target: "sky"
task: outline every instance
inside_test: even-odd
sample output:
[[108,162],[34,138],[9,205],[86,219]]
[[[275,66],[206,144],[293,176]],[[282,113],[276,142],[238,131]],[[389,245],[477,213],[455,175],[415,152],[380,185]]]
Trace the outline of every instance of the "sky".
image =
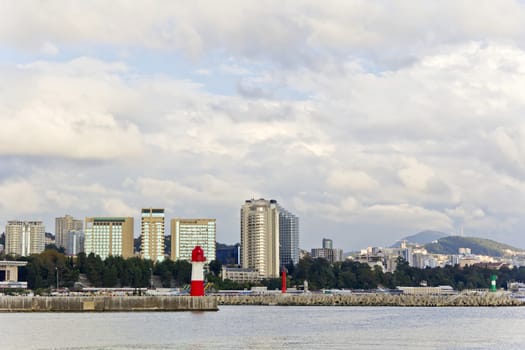
[[300,248],[320,247],[322,238],[333,238],[334,246],[345,251],[391,244],[403,237],[426,229],[489,238],[525,249],[525,3],[513,0],[415,1],[411,0],[279,1],[55,1],[1,1],[0,11],[0,228],[13,219],[44,220],[47,232],[54,232],[54,218],[68,214],[81,218],[88,216],[135,216],[137,237],[141,208],[165,208],[167,217],[217,218],[217,241],[230,244],[240,241],[240,206],[249,198],[274,199],[300,218]]

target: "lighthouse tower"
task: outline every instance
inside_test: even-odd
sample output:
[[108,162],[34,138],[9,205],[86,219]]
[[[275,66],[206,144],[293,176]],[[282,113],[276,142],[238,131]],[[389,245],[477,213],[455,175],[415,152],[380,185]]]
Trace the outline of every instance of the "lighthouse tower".
[[192,266],[191,283],[190,296],[204,296],[204,272],[203,274],[204,263],[206,260],[203,249],[199,246],[196,246],[192,252],[192,261],[191,259]]

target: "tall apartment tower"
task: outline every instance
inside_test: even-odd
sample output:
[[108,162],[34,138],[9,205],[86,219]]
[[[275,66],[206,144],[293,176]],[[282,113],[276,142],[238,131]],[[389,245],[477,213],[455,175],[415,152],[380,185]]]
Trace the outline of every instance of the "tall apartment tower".
[[20,221],[14,220],[8,222],[6,226],[5,247],[5,254],[14,254],[22,256],[28,256],[28,255],[41,253],[45,248],[45,228],[42,221]]
[[55,219],[55,243],[57,247],[61,247],[65,248],[67,253],[68,241],[68,233],[71,231],[81,231],[83,228],[83,220],[74,219],[71,215],[65,215],[64,217],[60,217]]
[[322,241],[322,248],[325,249],[333,249],[333,243],[332,239],[323,238]]
[[204,251],[207,263],[216,259],[216,219],[190,219],[176,218],[171,220],[171,260],[191,260],[192,252],[195,246],[199,245]]
[[299,218],[295,215],[278,205],[279,213],[279,240],[280,244],[279,255],[280,264],[281,268],[291,263],[295,265],[299,262]]
[[148,259],[154,262],[160,262],[164,260],[164,249],[165,215],[164,209],[154,209],[150,208],[148,209],[142,209],[141,218],[141,255],[143,259]]
[[133,217],[88,217],[85,219],[84,244],[84,249],[86,254],[93,253],[100,256],[103,260],[109,256],[121,256],[125,258],[133,257],[133,237],[134,221]]
[[243,268],[249,268],[257,270],[260,278],[275,278],[279,276],[280,270],[279,247],[280,240],[279,233],[279,209],[276,200],[254,199],[244,201],[246,202],[242,205],[240,214],[241,218],[241,264]]

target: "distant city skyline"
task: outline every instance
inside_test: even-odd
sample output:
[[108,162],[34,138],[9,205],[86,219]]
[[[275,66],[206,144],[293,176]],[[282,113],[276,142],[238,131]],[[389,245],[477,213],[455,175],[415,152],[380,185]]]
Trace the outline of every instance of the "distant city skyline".
[[525,3],[519,0],[489,1],[308,1],[253,1],[227,0],[224,4],[210,1],[174,2],[54,2],[5,2],[0,16],[0,228],[10,220],[41,220],[51,232],[55,218],[67,213],[76,217],[108,216],[135,217],[135,235],[140,232],[138,216],[142,208],[164,208],[168,217],[216,217],[218,240],[227,244],[239,241],[239,203],[248,198],[274,198],[301,219],[301,248],[317,247],[324,236],[346,251],[383,244],[423,230],[435,230],[488,238],[525,248],[525,119]]

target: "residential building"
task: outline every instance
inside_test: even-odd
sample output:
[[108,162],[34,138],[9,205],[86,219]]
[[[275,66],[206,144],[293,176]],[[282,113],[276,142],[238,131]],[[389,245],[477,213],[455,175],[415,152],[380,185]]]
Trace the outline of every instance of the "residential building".
[[278,205],[279,213],[279,240],[280,244],[279,249],[279,259],[281,268],[291,263],[294,265],[299,262],[299,218],[295,215]]
[[50,245],[55,245],[56,247],[56,242],[55,237],[52,233],[46,232],[45,233],[45,246]]
[[343,260],[342,255],[342,250],[340,249],[318,248],[314,248],[311,250],[311,254],[312,258],[321,258],[325,259],[329,262],[331,263],[338,262]]
[[171,220],[171,260],[191,260],[192,250],[198,245],[203,249],[207,262],[215,260],[216,256],[215,246],[216,242],[216,219],[200,219],[176,218]]
[[79,231],[83,229],[83,221],[78,219],[73,218],[71,215],[65,215],[64,217],[60,217],[55,219],[55,244],[58,248],[62,247],[66,249],[66,253],[68,244],[67,240],[69,231]]
[[103,260],[109,256],[121,256],[125,258],[133,257],[134,219],[131,217],[87,217],[85,220],[85,248],[85,254],[93,253],[100,256]]
[[262,199],[256,199],[246,200],[241,209],[241,267],[253,269],[257,270],[260,278],[275,278],[279,276],[280,270],[279,247],[280,241],[279,232],[279,209],[276,200],[267,200]]
[[151,208],[147,209],[142,209],[141,218],[141,255],[143,259],[148,259],[154,262],[160,262],[164,260],[164,243],[165,221],[165,214],[164,209],[154,209]]
[[80,252],[84,252],[84,241],[85,239],[84,234],[82,230],[72,230],[68,232],[68,234],[66,251],[66,255],[71,256],[77,256]]
[[321,258],[325,259],[331,263],[338,262],[343,260],[343,253],[341,249],[333,249],[333,241],[330,239],[323,238],[322,242],[323,248],[313,248],[311,251],[311,256],[314,258]]
[[8,222],[6,226],[5,249],[6,254],[13,254],[23,256],[28,256],[28,255],[41,253],[45,248],[45,228],[42,221],[22,221],[14,220]]
[[257,270],[246,268],[241,268],[229,267],[223,266],[221,271],[222,281],[227,279],[239,283],[247,283],[258,282],[260,279]]

